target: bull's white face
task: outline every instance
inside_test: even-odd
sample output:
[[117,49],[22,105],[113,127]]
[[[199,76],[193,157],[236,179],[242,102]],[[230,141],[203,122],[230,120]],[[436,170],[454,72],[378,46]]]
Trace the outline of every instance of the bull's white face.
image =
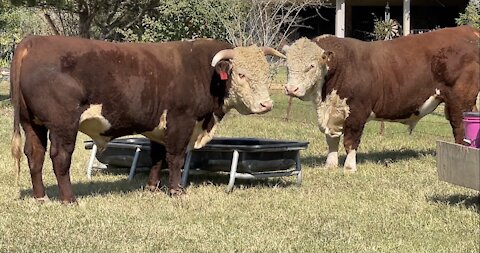
[[242,114],[265,113],[271,110],[273,106],[273,102],[269,95],[269,87],[271,81],[269,77],[269,66],[262,50],[258,47],[254,45],[249,47],[238,47],[234,49],[235,53],[235,57],[231,60],[232,64],[231,81],[231,86],[228,97],[225,102],[226,109],[234,108]]
[[300,98],[300,99],[309,101],[314,99],[321,90],[324,83],[325,77],[328,71],[327,63],[328,59],[327,55],[323,49],[313,42],[305,38],[301,38],[289,47],[287,54],[288,80],[287,84],[285,87],[285,93],[288,95]]

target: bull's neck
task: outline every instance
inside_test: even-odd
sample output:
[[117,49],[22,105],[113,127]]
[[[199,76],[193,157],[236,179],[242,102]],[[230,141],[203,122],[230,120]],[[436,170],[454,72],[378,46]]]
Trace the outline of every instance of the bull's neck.
[[327,90],[329,81],[332,79],[334,73],[333,70],[327,67],[322,77],[319,78],[315,84],[313,88],[314,89],[313,100],[314,105],[319,106],[325,97],[327,95],[322,93]]
[[326,85],[326,76],[322,76],[324,77],[319,78],[315,84],[313,88],[314,90],[312,103],[313,102],[317,109],[319,107],[322,101],[322,94],[323,86]]

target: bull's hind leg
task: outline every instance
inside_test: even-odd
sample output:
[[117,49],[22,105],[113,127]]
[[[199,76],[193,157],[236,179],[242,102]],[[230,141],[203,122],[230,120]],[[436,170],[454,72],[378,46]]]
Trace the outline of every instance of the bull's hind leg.
[[445,105],[446,114],[447,118],[450,122],[456,143],[460,144],[464,144],[463,112],[471,111],[474,109],[476,102],[476,97],[480,89],[479,84],[478,71],[473,71],[471,72],[465,71],[462,75],[456,82],[451,90],[446,96],[445,100],[446,106]]
[[166,151],[165,146],[159,143],[152,141],[151,142],[151,147],[150,154],[152,162],[152,168],[151,168],[146,188],[151,191],[154,191],[158,189],[158,183],[160,178],[159,174],[160,174],[161,169],[165,167],[166,161],[165,162]]
[[42,172],[44,161],[47,144],[47,129],[43,126],[37,125],[33,123],[27,122],[22,122],[22,126],[25,132],[25,141],[24,152],[28,160],[33,188],[33,197],[39,200],[43,201],[49,199],[46,195],[42,177]]
[[77,133],[76,129],[72,129],[72,126],[68,126],[70,127],[59,128],[55,130],[50,129],[50,139],[51,145],[50,152],[50,156],[52,160],[54,172],[56,177],[59,189],[59,198],[62,202],[67,203],[75,202],[75,198],[73,194],[73,191],[70,179],[70,171],[71,159],[73,151],[75,146],[75,142]]
[[328,135],[326,135],[326,139],[329,151],[327,157],[325,167],[328,168],[337,168],[338,166],[338,149],[339,145],[340,137],[331,137]]
[[447,102],[445,107],[447,118],[449,121],[452,128],[453,133],[454,137],[456,143],[460,144],[464,144],[463,138],[464,139],[463,118],[463,112],[462,107],[458,105],[455,103],[449,103]]

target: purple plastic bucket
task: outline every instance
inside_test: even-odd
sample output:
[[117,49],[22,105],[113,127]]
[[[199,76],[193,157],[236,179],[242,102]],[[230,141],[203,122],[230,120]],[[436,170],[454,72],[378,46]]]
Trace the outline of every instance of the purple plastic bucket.
[[470,147],[480,148],[480,112],[466,112],[463,114],[464,132],[465,130],[464,138],[465,136],[465,141],[470,143]]

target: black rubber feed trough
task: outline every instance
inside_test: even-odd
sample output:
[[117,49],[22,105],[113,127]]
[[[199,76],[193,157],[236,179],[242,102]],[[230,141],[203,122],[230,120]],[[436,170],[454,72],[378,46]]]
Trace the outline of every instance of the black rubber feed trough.
[[[242,138],[214,138],[207,144],[203,148],[191,151],[187,154],[182,179],[182,185],[186,185],[190,171],[201,172],[230,172],[230,181],[227,190],[232,191],[235,178],[261,178],[279,176],[297,176],[297,184],[301,184],[301,166],[299,156],[299,151],[307,148],[309,143],[305,142],[272,140],[268,139]],[[95,156],[100,162],[112,167],[131,167],[129,179],[132,178],[137,167],[151,167],[150,152],[150,143],[148,139],[144,138],[121,138],[108,143],[106,150],[101,153],[96,151],[92,141],[87,141],[85,144],[86,149],[92,149],[92,156],[90,160],[88,175],[90,178],[93,159]]]

